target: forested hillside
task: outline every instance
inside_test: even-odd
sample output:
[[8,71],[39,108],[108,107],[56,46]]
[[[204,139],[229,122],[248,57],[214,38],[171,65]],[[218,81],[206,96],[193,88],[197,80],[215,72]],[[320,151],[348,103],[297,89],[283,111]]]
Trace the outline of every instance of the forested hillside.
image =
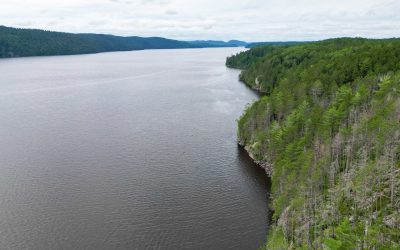
[[96,34],[76,34],[30,29],[19,29],[0,26],[0,58],[9,57],[37,56],[56,55],[67,55],[106,52],[113,51],[125,51],[151,49],[165,49],[188,48],[221,47],[237,46],[229,43],[223,44],[210,44],[206,42],[198,43],[194,43],[174,40],[157,37],[146,38],[133,36],[134,37],[123,37],[110,35]]
[[381,40],[353,39],[343,38],[290,46],[258,47],[230,58],[226,61],[228,66],[245,69],[239,78],[250,86],[267,94],[248,108],[238,122],[238,140],[262,166],[272,170],[272,195],[273,225],[268,237],[266,249],[400,249],[400,40],[395,39]]

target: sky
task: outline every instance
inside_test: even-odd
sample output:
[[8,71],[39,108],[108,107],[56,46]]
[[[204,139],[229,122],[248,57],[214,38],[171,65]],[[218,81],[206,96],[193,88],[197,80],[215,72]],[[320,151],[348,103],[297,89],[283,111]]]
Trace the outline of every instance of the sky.
[[0,25],[23,28],[36,28],[48,30],[78,33],[102,33],[126,36],[159,36],[182,40],[226,40],[237,39],[251,42],[260,41],[308,41],[339,37],[358,37],[379,38],[400,37],[400,0],[395,0],[0,0]]

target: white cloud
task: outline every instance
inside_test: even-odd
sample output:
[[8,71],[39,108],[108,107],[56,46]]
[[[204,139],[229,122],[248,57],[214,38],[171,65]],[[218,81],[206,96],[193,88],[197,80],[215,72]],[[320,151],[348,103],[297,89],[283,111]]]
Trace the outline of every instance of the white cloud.
[[178,12],[173,10],[166,10],[165,13],[167,15],[174,15],[172,16],[178,15]]
[[28,27],[71,32],[84,32],[107,33],[119,35],[161,36],[185,40],[192,39],[239,39],[251,41],[303,40],[315,40],[333,37],[350,36],[359,36],[376,38],[400,36],[400,2],[395,0],[266,0],[131,0],[8,0],[1,0],[0,5],[0,25],[19,27]]

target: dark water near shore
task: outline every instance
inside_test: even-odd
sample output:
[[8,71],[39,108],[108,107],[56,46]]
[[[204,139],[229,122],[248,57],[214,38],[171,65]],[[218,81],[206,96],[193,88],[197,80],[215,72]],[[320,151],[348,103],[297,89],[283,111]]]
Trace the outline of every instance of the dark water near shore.
[[239,72],[225,67],[225,58],[241,49],[233,48],[213,49],[161,50],[109,53],[90,55],[13,59],[0,60],[0,249],[255,249],[265,241],[268,217],[267,211],[268,181],[263,171],[255,166],[243,150],[236,146],[236,120],[241,114],[246,104],[256,99],[257,95],[237,80]]

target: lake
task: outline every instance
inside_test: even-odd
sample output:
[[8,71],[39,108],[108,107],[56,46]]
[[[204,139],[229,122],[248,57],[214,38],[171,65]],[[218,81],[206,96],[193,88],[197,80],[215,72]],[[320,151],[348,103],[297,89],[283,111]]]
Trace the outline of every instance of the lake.
[[106,53],[89,55],[4,59],[0,62],[0,249],[256,249],[265,242],[268,225],[268,199],[269,181],[262,169],[258,168],[236,143],[236,122],[247,104],[257,99],[257,94],[238,81],[239,71],[225,68],[225,58],[244,49],[242,48],[215,48],[209,49],[158,50]]

